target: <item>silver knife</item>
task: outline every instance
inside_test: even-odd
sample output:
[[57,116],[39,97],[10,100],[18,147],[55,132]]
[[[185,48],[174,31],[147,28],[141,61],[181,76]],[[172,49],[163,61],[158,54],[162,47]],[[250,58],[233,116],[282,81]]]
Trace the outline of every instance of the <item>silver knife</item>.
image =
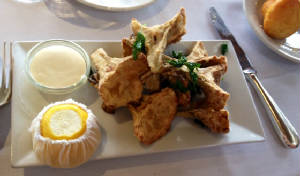
[[256,71],[251,65],[247,57],[242,48],[241,48],[232,34],[226,26],[214,7],[211,7],[209,10],[210,17],[213,24],[222,39],[230,40],[232,42],[245,77],[251,84],[257,92],[267,111],[274,128],[279,137],[285,146],[292,148],[297,148],[299,144],[299,137],[295,129],[267,91],[262,85],[257,76]]

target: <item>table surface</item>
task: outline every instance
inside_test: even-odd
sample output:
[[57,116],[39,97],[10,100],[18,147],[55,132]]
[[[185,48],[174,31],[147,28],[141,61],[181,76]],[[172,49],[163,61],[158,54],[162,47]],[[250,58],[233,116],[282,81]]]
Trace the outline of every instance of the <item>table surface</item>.
[[[149,25],[162,23],[172,17],[180,7],[186,7],[187,23],[187,33],[182,39],[187,40],[207,40],[218,39],[218,35],[210,23],[208,13],[209,6],[214,6],[219,11],[225,22],[249,57],[257,70],[263,84],[295,127],[300,133],[299,92],[299,65],[289,61],[271,51],[257,38],[247,21],[243,11],[243,5],[242,0],[212,0],[208,1],[190,0],[158,0],[153,4],[142,9],[130,12],[108,12],[94,9],[80,4],[72,0],[47,0],[37,3],[21,3],[16,0],[1,0],[0,5],[0,19],[1,23],[0,34],[0,40],[14,41],[19,40],[40,40],[58,38],[74,40],[119,40],[123,37],[131,34],[130,25],[130,19],[134,17]],[[54,169],[47,167],[11,168],[10,161],[10,116],[11,108],[10,104],[0,108],[0,174],[5,176],[16,175],[36,176],[41,175],[73,176],[82,175],[184,175],[276,175],[300,175],[300,148],[291,150],[283,147],[274,132],[266,112],[253,89],[250,88],[262,123],[264,128],[266,141],[259,143],[242,144],[184,151],[155,154],[117,159],[111,159],[89,162],[77,168],[71,169]]]

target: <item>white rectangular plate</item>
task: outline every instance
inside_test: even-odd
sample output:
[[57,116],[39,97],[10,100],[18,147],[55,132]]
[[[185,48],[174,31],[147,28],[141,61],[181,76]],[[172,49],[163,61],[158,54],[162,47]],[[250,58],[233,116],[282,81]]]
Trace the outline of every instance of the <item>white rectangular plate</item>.
[[[214,134],[196,124],[190,119],[185,119],[178,117],[173,121],[171,129],[167,134],[150,146],[146,146],[140,143],[134,135],[132,122],[129,111],[124,108],[120,109],[113,115],[104,112],[101,108],[101,99],[97,94],[97,92],[89,83],[71,94],[65,95],[49,95],[41,93],[31,85],[25,74],[25,61],[26,53],[38,42],[16,42],[13,46],[13,58],[14,62],[13,69],[12,119],[12,135],[11,162],[13,167],[24,167],[29,166],[42,165],[33,152],[31,135],[28,131],[32,120],[41,110],[45,106],[53,102],[73,98],[74,100],[85,104],[94,112],[101,127],[103,141],[102,142],[92,159],[99,159],[120,157],[136,155],[159,152],[216,146],[228,144],[264,141],[264,133],[262,128],[248,88],[240,67],[234,50],[230,42],[226,41],[203,41],[209,55],[220,55],[220,45],[223,43],[229,43],[229,52],[226,54],[228,58],[228,71],[225,75],[221,86],[232,95],[226,107],[230,114],[230,133],[226,134]],[[100,47],[104,48],[110,56],[121,56],[121,45],[119,41],[77,41],[90,55],[96,49]],[[182,51],[187,54],[192,48],[195,42],[193,41],[184,41],[170,46],[166,52],[168,52],[174,49]]]

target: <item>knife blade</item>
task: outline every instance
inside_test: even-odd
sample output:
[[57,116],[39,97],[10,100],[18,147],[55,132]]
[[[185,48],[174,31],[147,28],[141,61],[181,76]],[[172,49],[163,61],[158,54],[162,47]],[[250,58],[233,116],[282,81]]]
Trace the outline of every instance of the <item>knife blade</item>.
[[242,69],[251,68],[253,69],[242,48],[240,47],[235,38],[226,26],[214,7],[211,7],[209,10],[210,17],[213,24],[222,39],[229,40],[231,41],[237,54],[239,57],[240,64],[242,68]]
[[257,76],[256,71],[251,65],[251,64],[242,48],[241,48],[233,35],[229,30],[224,23],[222,19],[214,7],[211,7],[209,10],[210,18],[213,25],[219,34],[221,38],[226,40],[230,40],[234,48],[245,77],[255,89],[264,105],[264,106],[268,113],[268,117],[269,117],[276,132],[278,136],[281,140],[284,146],[292,148],[297,148],[299,144],[299,137],[295,129],[268,92],[263,86],[259,80]]

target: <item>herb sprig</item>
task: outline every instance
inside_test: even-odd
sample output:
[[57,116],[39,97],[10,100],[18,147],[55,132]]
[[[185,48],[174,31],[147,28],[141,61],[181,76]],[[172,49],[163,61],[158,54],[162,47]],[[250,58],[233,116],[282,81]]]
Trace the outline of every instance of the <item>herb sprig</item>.
[[138,32],[136,38],[135,42],[134,42],[132,51],[133,59],[136,60],[138,56],[139,53],[141,52],[146,53],[145,43],[145,39],[144,35],[140,32]]
[[[188,62],[185,56],[180,52],[176,53],[175,51],[172,51],[172,57],[176,59],[177,60],[169,60],[168,63],[173,66],[179,68],[183,66],[184,65],[189,69],[189,73],[191,78],[191,82],[189,83],[188,87],[192,92],[196,93],[197,91],[197,85],[198,77],[194,70],[200,68],[201,65],[198,63]],[[181,90],[183,89],[178,89]]]
[[184,86],[184,85],[181,81],[177,79],[176,81],[177,82],[170,85],[171,87],[171,88],[179,90],[179,91],[184,93],[188,91],[188,88]]
[[228,52],[228,45],[226,44],[221,44],[221,54],[223,55],[227,54],[225,53]]

